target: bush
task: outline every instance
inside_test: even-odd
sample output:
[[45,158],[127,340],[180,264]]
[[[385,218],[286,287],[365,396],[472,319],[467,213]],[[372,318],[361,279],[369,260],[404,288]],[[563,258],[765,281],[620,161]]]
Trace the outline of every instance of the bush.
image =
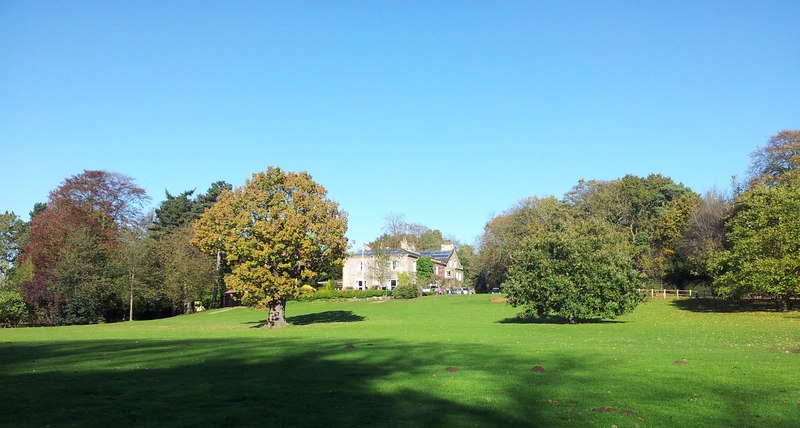
[[21,324],[25,319],[27,313],[25,304],[19,292],[15,291],[0,291],[0,326],[16,326]]
[[403,299],[411,299],[416,298],[421,296],[421,292],[417,286],[413,284],[400,284],[393,290],[392,294],[394,298]]
[[564,214],[550,219],[544,230],[528,241],[518,255],[519,262],[513,266],[503,288],[511,305],[524,307],[526,315],[533,317],[556,317],[565,319],[571,323],[581,320],[608,319],[631,312],[643,299],[638,289],[640,285],[639,276],[634,267],[630,245],[627,236],[616,230],[609,224],[598,220],[574,218]]
[[388,296],[392,295],[392,291],[382,290],[355,290],[351,289],[341,290],[331,290],[324,288],[315,292],[305,300],[316,300],[339,299],[366,298]]
[[304,285],[300,287],[299,291],[298,300],[308,300],[313,299],[313,298],[315,294],[316,290],[315,288],[309,285]]

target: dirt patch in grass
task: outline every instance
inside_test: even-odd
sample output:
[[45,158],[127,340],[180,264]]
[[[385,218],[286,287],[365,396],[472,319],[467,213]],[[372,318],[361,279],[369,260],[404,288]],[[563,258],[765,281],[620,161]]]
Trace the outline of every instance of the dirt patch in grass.
[[451,373],[458,372],[460,369],[456,367],[449,367],[445,368],[445,370],[446,372]]
[[497,303],[505,303],[509,300],[506,298],[489,298],[490,302]]
[[352,344],[347,344],[343,347],[346,349],[351,350],[349,349],[353,349],[356,347]]
[[530,371],[537,373],[541,373],[545,371],[546,370],[542,367],[537,365],[531,368]]
[[792,349],[788,351],[791,353],[800,354],[800,348],[795,348],[797,349]]
[[682,358],[673,362],[674,365],[686,365],[688,364],[688,360]]

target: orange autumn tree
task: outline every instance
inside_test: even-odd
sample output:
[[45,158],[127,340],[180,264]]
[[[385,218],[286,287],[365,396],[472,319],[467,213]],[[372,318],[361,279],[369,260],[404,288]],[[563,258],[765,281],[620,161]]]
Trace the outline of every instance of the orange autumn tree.
[[341,265],[347,249],[347,216],[335,202],[326,197],[327,191],[306,172],[285,172],[276,167],[269,167],[266,172],[255,173],[244,186],[221,194],[217,202],[194,223],[195,235],[193,242],[205,252],[214,253],[221,250],[232,268],[225,280],[227,286],[240,292],[246,305],[270,310],[266,328],[285,327],[285,307],[287,299],[297,296],[300,286],[312,281],[335,265]]

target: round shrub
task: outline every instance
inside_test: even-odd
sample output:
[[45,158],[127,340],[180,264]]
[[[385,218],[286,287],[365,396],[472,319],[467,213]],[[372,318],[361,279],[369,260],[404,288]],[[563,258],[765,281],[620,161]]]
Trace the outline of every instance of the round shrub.
[[420,290],[416,285],[412,284],[399,284],[396,288],[392,290],[392,297],[400,299],[411,299],[416,298],[420,296]]

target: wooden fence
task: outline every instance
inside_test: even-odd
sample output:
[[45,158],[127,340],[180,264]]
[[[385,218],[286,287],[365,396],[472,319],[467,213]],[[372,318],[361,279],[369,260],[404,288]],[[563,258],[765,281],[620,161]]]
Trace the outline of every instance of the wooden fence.
[[647,295],[651,298],[686,298],[697,297],[698,295],[697,291],[689,289],[690,290],[670,289],[639,289]]

